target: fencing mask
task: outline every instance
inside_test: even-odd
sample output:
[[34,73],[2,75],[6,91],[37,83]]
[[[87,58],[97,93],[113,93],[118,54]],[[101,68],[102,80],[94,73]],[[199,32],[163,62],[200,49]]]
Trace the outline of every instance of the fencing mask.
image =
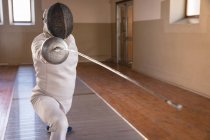
[[66,5],[59,3],[55,3],[48,9],[47,14],[44,20],[46,21],[47,27],[49,31],[54,37],[58,37],[64,39],[69,36],[72,32],[73,28],[73,18],[72,14],[70,10]]

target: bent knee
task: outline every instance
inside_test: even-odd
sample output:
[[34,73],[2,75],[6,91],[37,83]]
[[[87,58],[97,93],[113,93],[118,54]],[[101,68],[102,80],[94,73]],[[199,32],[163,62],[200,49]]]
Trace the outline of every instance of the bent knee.
[[66,118],[62,117],[58,117],[60,118],[56,118],[53,123],[52,126],[53,126],[55,130],[67,130],[68,126],[68,122]]

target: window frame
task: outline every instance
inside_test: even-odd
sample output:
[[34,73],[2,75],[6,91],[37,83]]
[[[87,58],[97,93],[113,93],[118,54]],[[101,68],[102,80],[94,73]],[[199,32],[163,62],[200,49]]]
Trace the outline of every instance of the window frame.
[[3,4],[2,0],[0,0],[0,25],[3,25],[4,18],[3,17]]
[[[201,9],[200,9],[199,10],[199,14],[198,15],[194,14],[196,15],[188,15],[188,8],[189,0],[186,0],[185,10],[185,14],[186,18],[199,18],[200,17],[200,13]],[[200,8],[201,8],[201,0],[200,1]]]
[[34,5],[35,7],[34,3],[34,0],[29,0],[30,2],[30,21],[15,21],[14,18],[13,0],[8,0],[9,11],[10,23],[12,25],[34,25],[35,23],[35,10]]

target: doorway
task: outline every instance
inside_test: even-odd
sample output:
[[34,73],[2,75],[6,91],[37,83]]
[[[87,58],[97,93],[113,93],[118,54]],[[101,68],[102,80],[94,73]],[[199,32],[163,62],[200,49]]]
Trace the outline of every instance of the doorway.
[[133,62],[133,1],[131,0],[127,0],[125,1],[121,1],[116,3],[116,54],[117,52],[116,57],[117,64],[120,64],[125,65],[131,67]]

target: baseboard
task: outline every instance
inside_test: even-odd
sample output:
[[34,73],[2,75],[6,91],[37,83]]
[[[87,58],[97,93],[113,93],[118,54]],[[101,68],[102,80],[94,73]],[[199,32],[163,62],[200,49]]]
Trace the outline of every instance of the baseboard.
[[[210,99],[210,95],[208,95],[205,93],[197,91],[182,85],[178,84],[174,82],[169,81],[159,77],[153,74],[148,73],[144,71],[141,71],[139,72],[149,77],[151,77],[161,81],[165,83],[168,83],[169,84],[177,87],[191,92],[206,98]],[[134,69],[134,71],[137,71],[138,73],[138,71]]]
[[8,66],[10,64],[6,63],[0,63],[0,66]]

